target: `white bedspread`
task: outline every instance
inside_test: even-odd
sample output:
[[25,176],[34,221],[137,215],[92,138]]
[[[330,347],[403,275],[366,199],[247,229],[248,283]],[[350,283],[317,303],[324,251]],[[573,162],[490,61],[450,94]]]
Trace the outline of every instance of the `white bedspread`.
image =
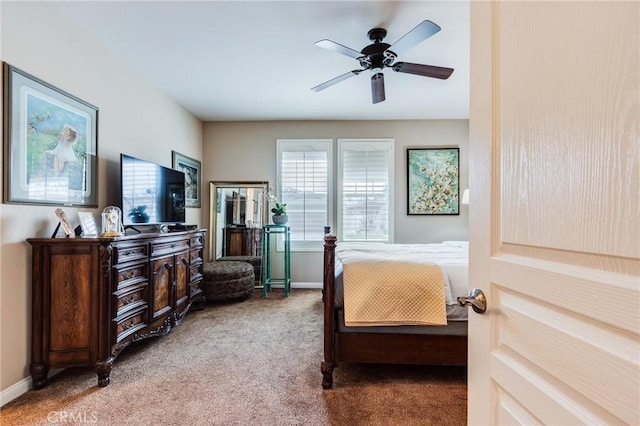
[[377,260],[391,261],[396,260],[404,262],[427,263],[436,263],[440,265],[445,275],[445,299],[447,305],[456,305],[458,296],[466,295],[468,287],[468,241],[445,241],[441,243],[423,244],[392,244],[369,242],[350,243],[344,242],[337,244],[336,249],[337,263],[341,262],[345,264],[362,260],[373,261]]

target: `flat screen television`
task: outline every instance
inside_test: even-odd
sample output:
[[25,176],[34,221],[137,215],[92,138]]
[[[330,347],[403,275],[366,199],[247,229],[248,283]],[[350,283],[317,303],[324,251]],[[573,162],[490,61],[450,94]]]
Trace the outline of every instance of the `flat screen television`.
[[185,220],[185,176],[182,172],[124,154],[121,154],[121,205],[124,225],[129,226],[147,224],[182,224]]

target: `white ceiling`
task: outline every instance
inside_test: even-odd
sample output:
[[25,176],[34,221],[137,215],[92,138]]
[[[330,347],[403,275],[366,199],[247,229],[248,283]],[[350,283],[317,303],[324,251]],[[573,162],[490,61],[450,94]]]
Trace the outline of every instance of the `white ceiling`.
[[[54,2],[66,15],[119,55],[159,88],[203,121],[267,120],[452,119],[468,118],[469,98],[469,1],[264,1],[59,1]],[[360,68],[355,59],[315,46],[316,41],[327,38],[358,51],[370,43],[366,32],[379,25],[389,32],[384,42],[392,44],[424,19],[437,23],[443,30],[401,55],[396,60],[455,68],[454,74],[446,81],[385,70],[386,101],[373,105],[371,101],[370,75],[367,71],[315,94],[310,88],[351,70]]]

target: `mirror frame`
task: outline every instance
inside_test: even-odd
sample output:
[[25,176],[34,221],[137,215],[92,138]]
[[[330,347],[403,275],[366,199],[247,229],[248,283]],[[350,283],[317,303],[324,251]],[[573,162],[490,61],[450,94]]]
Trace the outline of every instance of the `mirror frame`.
[[209,230],[209,247],[208,260],[212,261],[216,260],[217,220],[217,190],[223,188],[257,188],[262,189],[262,224],[268,224],[269,218],[269,209],[267,196],[269,189],[269,181],[226,181],[216,182],[210,181]]

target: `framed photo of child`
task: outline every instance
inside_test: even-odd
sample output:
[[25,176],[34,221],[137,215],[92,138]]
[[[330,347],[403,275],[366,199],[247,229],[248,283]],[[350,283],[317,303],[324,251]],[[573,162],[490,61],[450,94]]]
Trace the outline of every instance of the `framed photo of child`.
[[[75,237],[75,231],[70,222],[65,212],[60,208],[55,209],[55,213],[59,220],[60,225],[61,225],[64,232],[67,237],[71,238]],[[55,232],[54,235],[55,238]]]
[[4,146],[5,170],[4,201],[8,203],[97,207],[97,131],[98,109],[90,104],[4,62],[3,66],[4,80],[5,142]]

